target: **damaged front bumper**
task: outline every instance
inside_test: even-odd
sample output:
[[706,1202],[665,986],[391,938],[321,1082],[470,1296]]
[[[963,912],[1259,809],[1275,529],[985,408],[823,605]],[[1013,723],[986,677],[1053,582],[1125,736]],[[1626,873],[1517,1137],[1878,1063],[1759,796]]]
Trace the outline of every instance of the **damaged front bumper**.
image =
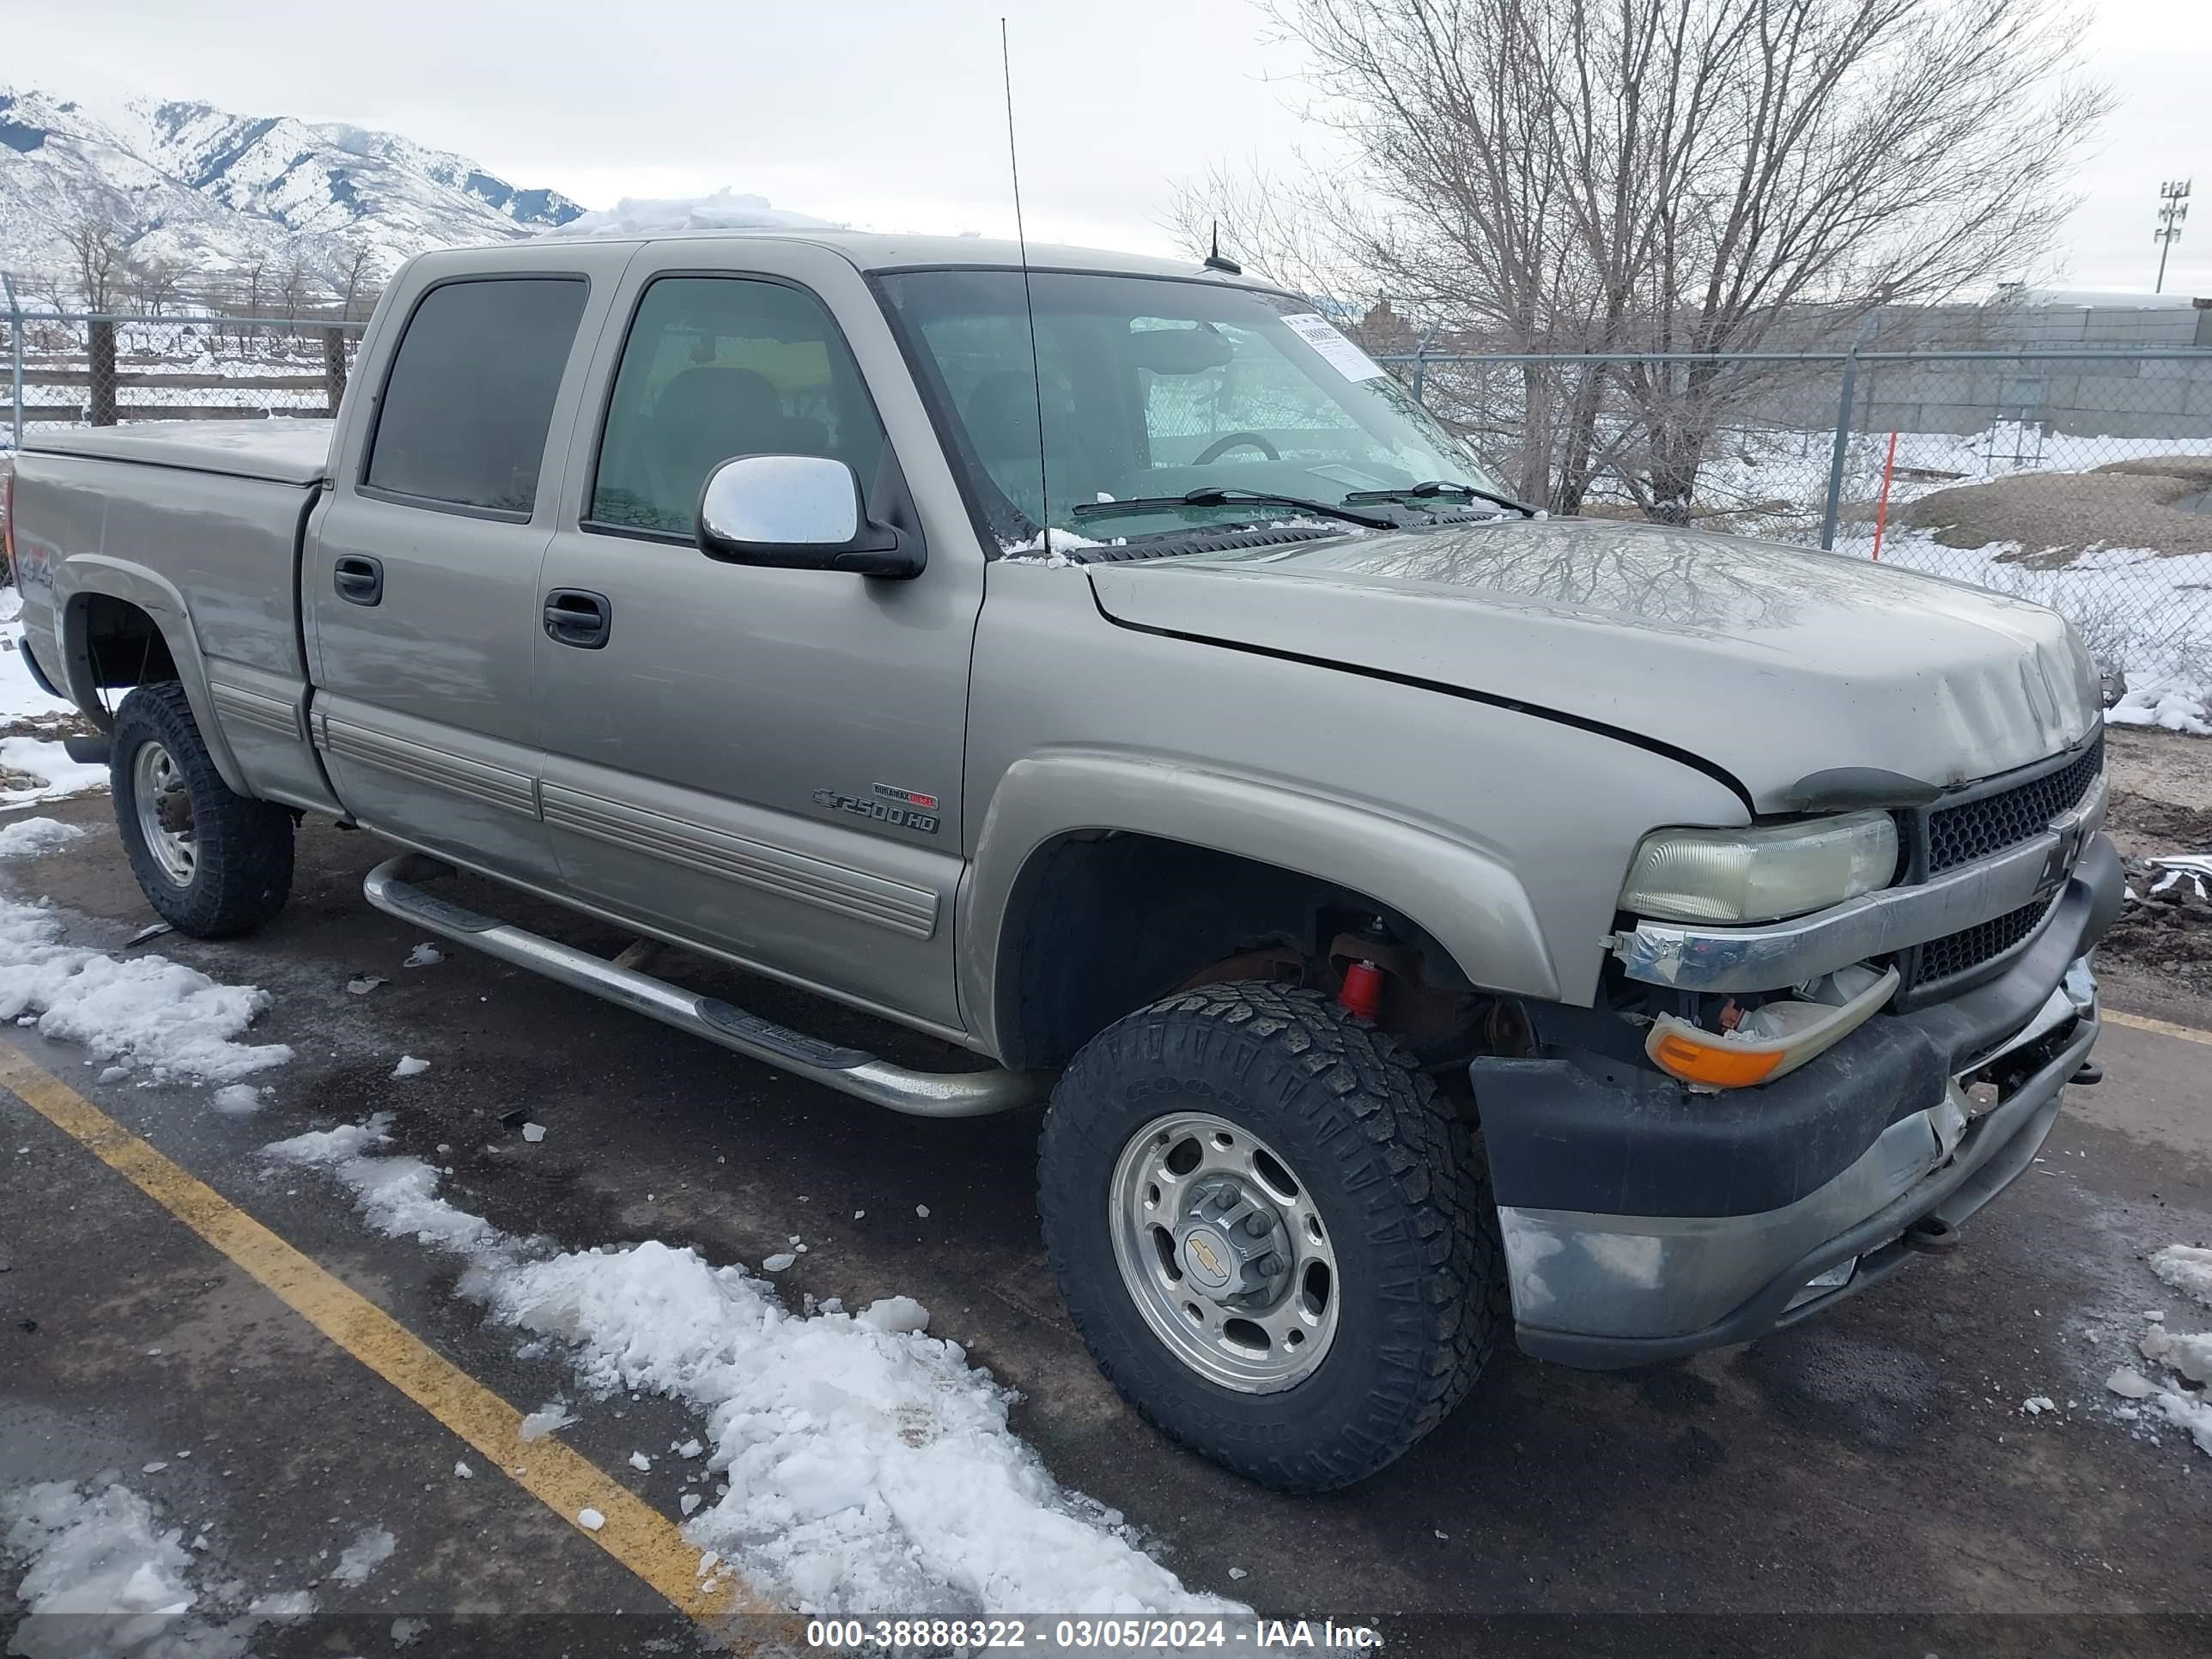
[[1718,1093],[1694,1092],[1636,1065],[1632,1054],[1547,1042],[1542,1059],[1477,1060],[1472,1073],[1500,1212],[1519,1342],[1536,1356],[1595,1369],[1637,1364],[1754,1339],[1892,1273],[1915,1250],[1948,1244],[1954,1229],[2029,1166],[2056,1120],[2064,1085],[2087,1056],[2100,1026],[2088,953],[2118,910],[2121,882],[2117,853],[2094,836],[2037,937],[2002,975],[1942,1003],[1872,1020],[1814,1061],[1770,1085]]

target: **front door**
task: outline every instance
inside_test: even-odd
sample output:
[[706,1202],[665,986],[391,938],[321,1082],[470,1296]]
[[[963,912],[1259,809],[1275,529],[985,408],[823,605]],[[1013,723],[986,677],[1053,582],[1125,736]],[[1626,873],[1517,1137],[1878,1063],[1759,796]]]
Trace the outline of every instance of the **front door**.
[[[778,975],[949,1028],[959,1024],[951,988],[951,907],[961,867],[960,790],[968,668],[982,570],[963,520],[931,523],[932,494],[916,489],[931,559],[911,581],[740,566],[707,556],[693,541],[696,506],[710,468],[740,453],[794,453],[844,459],[866,484],[886,477],[891,453],[879,407],[891,403],[927,435],[918,399],[873,297],[842,257],[815,246],[757,242],[659,244],[632,266],[617,307],[623,346],[578,420],[574,487],[544,562],[543,599],[605,611],[603,632],[543,631],[537,644],[544,817],[567,886],[596,904]],[[921,461],[942,474],[933,438]]]
[[437,255],[416,270],[416,293],[393,296],[402,330],[386,377],[346,417],[368,428],[339,451],[364,457],[336,480],[315,518],[301,581],[316,687],[311,724],[342,800],[363,823],[479,867],[538,881],[553,879],[556,867],[538,809],[538,746],[532,671],[539,567],[547,544],[562,447],[549,467],[546,453],[564,388],[581,378],[577,342],[605,313],[606,296],[593,306],[592,275],[611,293],[628,251],[575,247],[503,256],[495,272],[483,270],[483,255],[440,281]]

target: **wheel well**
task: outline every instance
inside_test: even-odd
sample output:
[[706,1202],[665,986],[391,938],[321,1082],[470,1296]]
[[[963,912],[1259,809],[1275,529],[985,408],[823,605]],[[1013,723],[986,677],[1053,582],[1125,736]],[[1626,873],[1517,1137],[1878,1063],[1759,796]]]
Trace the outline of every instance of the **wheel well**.
[[1048,1066],[1063,1063],[1098,1030],[1139,1007],[1182,988],[1220,979],[1275,979],[1334,991],[1341,983],[1332,944],[1382,917],[1393,944],[1393,993],[1382,1021],[1386,1029],[1431,1033],[1457,1025],[1470,1002],[1486,1001],[1443,946],[1413,920],[1340,884],[1218,850],[1138,833],[1092,831],[1065,836],[1035,853],[1015,885],[998,964],[996,1024],[1002,1057],[1012,1066]]
[[[179,669],[169,646],[155,618],[138,605],[111,595],[94,593],[81,597],[73,609],[67,635],[72,663],[83,665],[82,682],[97,690],[127,687],[179,678]],[[103,726],[108,723],[108,711],[103,708],[97,716]]]

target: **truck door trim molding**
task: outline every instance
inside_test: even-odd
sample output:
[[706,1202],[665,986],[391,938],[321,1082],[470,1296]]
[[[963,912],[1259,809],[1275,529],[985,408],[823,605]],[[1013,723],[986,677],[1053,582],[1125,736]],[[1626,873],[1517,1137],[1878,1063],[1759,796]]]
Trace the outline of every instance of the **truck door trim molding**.
[[696,870],[924,940],[935,934],[939,896],[928,890],[558,784],[548,783],[542,787],[544,817],[548,824],[634,852],[638,851]]
[[220,717],[299,743],[306,740],[296,704],[282,698],[210,679],[210,696]]
[[444,789],[526,817],[539,817],[536,781],[526,775],[432,747],[318,711],[313,718],[316,746],[326,753],[388,771],[433,787]]

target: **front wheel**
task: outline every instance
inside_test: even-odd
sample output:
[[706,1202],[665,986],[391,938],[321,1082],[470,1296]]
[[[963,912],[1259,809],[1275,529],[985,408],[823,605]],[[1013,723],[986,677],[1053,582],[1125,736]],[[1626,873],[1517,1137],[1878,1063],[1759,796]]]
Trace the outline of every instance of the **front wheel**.
[[224,938],[248,932],[273,917],[286,902],[293,872],[294,823],[288,808],[235,793],[225,784],[200,734],[181,685],[162,681],[132,690],[117,713],[111,739],[111,784],[118,823],[134,874],[154,910],[179,931],[199,938]]
[[1055,1088],[1040,1149],[1040,1206],[1051,1262],[1076,1323],[1101,1369],[1146,1419],[1182,1443],[1246,1476],[1285,1490],[1326,1491],[1381,1470],[1438,1424],[1475,1381],[1506,1318],[1504,1279],[1493,1206],[1466,1127],[1399,1044],[1319,994],[1256,981],[1206,987],[1164,1000],[1110,1026],[1081,1051]]

